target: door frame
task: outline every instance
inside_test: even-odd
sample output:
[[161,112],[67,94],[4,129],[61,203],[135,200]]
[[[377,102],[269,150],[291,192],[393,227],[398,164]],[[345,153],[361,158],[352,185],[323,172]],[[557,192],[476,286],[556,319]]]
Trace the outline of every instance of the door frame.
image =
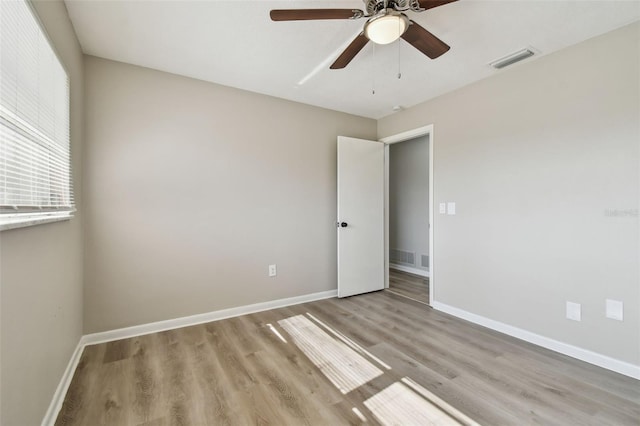
[[384,155],[384,258],[385,266],[384,287],[389,289],[389,145],[406,141],[427,135],[429,139],[429,254],[429,305],[432,306],[435,300],[434,243],[434,152],[434,126],[432,124],[379,139],[385,144]]

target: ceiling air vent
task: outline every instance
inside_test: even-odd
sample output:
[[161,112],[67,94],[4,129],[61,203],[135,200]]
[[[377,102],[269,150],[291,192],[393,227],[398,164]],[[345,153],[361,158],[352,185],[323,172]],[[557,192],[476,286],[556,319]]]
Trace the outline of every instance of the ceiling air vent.
[[495,61],[491,62],[489,65],[496,69],[501,69],[508,66],[525,59],[531,57],[536,53],[531,49],[524,49],[519,51],[518,51],[511,54]]

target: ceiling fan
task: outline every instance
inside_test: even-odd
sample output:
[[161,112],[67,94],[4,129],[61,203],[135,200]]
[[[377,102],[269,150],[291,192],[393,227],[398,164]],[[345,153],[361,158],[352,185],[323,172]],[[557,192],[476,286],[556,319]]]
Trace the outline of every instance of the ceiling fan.
[[342,53],[330,67],[332,69],[340,69],[346,67],[370,40],[378,44],[388,44],[401,37],[406,41],[431,59],[435,59],[449,50],[449,46],[417,23],[409,19],[404,12],[409,11],[420,12],[453,2],[458,0],[364,0],[366,12],[358,9],[283,9],[270,11],[270,17],[274,21],[320,20],[333,19],[354,19],[367,18],[363,30]]

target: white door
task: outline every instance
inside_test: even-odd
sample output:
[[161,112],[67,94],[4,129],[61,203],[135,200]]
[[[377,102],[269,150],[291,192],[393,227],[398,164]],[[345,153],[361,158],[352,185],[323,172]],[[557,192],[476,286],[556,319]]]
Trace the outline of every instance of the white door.
[[340,136],[338,138],[337,187],[338,261],[338,298],[384,289],[384,143]]

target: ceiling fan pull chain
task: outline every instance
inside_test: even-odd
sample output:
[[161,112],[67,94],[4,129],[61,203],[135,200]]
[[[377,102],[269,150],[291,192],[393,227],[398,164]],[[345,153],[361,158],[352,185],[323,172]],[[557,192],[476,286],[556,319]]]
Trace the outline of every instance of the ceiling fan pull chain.
[[[398,73],[397,78],[400,79],[401,79],[402,75],[401,70],[401,53],[400,38],[396,41],[398,48]],[[400,30],[400,22],[398,22],[398,26]]]
[[372,57],[372,71],[373,69],[372,76],[372,95],[375,95],[376,74],[375,69],[375,59],[376,47],[375,49],[376,44],[372,42],[372,52],[373,50]]

